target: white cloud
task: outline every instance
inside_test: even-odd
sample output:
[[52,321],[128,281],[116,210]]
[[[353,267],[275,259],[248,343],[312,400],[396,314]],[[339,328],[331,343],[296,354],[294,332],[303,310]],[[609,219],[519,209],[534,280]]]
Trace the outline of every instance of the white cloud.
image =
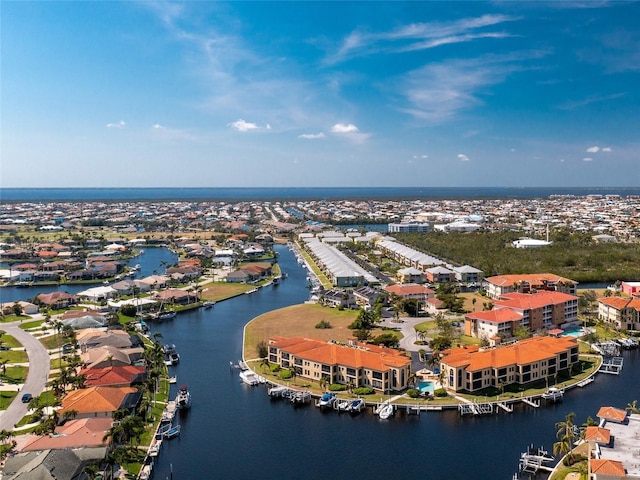
[[432,63],[410,72],[397,82],[408,105],[400,110],[417,118],[434,123],[447,121],[460,111],[482,105],[481,95],[488,87],[502,83],[511,74],[524,68],[518,63],[524,60],[545,55],[545,52],[520,52],[516,55],[499,56],[491,55],[469,60],[450,60],[439,63]]
[[608,152],[606,153],[612,152],[612,148],[610,147],[603,147],[602,150],[602,152]]
[[508,33],[495,31],[477,31],[489,27],[518,19],[510,16],[495,14],[489,14],[478,17],[468,18],[447,22],[414,23],[401,26],[392,31],[375,33],[366,33],[355,31],[348,35],[334,54],[327,59],[327,63],[338,63],[352,58],[381,53],[390,54],[429,49],[449,44],[462,43],[484,38],[502,38],[512,36]]
[[468,161],[470,160],[468,156],[464,154],[461,153],[457,155],[457,158],[463,161]]
[[126,124],[123,120],[118,121],[120,122],[114,123],[110,123],[106,124],[106,127],[109,128],[124,128]]
[[239,119],[235,121],[228,124],[226,125],[228,126],[237,130],[237,131],[244,132],[251,131],[259,128],[257,124],[248,122],[242,119]]
[[600,151],[600,147],[598,146],[593,146],[586,149],[587,154],[588,153],[596,153]]
[[346,134],[355,133],[359,132],[359,129],[353,124],[346,124],[338,123],[331,127],[331,133]]
[[589,162],[590,162],[594,159],[590,157],[586,157],[582,159],[584,160],[582,161]]
[[166,128],[161,125],[157,123],[153,125],[152,128],[157,129],[161,129]]
[[309,140],[318,139],[322,139],[326,137],[324,133],[322,132],[320,132],[316,134],[301,134],[297,137],[303,139],[311,139]]
[[419,157],[424,159],[428,158],[428,155],[424,154]]
[[185,140],[192,141],[197,140],[196,136],[189,132],[185,130],[170,128],[162,125],[158,123],[156,123],[151,126],[154,138],[166,140],[175,141]]

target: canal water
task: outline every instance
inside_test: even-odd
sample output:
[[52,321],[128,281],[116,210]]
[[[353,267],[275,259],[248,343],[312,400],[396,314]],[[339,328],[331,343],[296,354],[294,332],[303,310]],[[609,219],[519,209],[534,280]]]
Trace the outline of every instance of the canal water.
[[[265,388],[244,386],[228,363],[241,359],[244,324],[264,312],[303,302],[309,298],[305,271],[286,247],[280,245],[278,262],[289,277],[277,286],[272,286],[216,304],[212,309],[201,309],[181,314],[174,320],[152,326],[152,331],[162,333],[162,342],[175,344],[181,356],[181,364],[170,368],[170,375],[177,375],[177,385],[188,384],[194,403],[191,410],[178,418],[182,426],[180,436],[164,443],[154,469],[154,480],[172,478],[176,480],[277,478],[282,479],[369,479],[418,478],[430,480],[510,479],[517,470],[520,453],[531,443],[551,450],[555,437],[554,424],[571,412],[576,412],[576,423],[582,423],[605,404],[623,408],[634,399],[640,400],[640,355],[638,351],[625,352],[625,365],[621,376],[600,374],[588,387],[567,392],[563,402],[539,408],[519,407],[511,414],[503,412],[483,417],[460,417],[457,411],[423,413],[419,416],[407,416],[400,412],[390,420],[382,421],[369,412],[353,417],[332,411],[323,413],[311,405],[295,408],[285,401],[269,399]],[[144,276],[163,269],[161,262],[173,263],[175,257],[166,249],[150,248],[131,262],[140,264]],[[35,296],[32,289],[1,289],[13,299]]]

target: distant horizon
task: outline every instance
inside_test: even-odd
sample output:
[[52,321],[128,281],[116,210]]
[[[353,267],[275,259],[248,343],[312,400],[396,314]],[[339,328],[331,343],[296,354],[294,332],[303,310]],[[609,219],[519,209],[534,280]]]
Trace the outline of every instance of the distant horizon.
[[58,187],[46,188],[42,187],[10,188],[0,190],[0,203],[35,202],[106,201],[110,202],[127,201],[261,201],[299,201],[328,200],[335,201],[351,199],[384,200],[401,199],[486,199],[519,198],[524,199],[543,198],[555,195],[565,195],[582,196],[593,195],[640,196],[640,186],[636,187],[167,187],[74,187],[70,188]]

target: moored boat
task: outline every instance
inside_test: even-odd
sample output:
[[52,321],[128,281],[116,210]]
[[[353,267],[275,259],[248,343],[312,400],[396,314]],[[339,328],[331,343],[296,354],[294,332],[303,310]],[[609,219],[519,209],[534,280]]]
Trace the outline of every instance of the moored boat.
[[317,406],[320,407],[332,406],[334,401],[336,400],[336,394],[334,393],[324,393],[317,403]]
[[215,304],[215,302],[211,301],[206,301],[202,303],[203,308],[208,309],[212,308]]
[[351,401],[351,402],[347,410],[351,413],[359,413],[365,405],[365,401],[362,399],[358,398],[358,399]]
[[386,419],[390,418],[393,414],[394,410],[393,403],[392,405],[389,401],[379,407],[378,412],[378,416],[382,419]]
[[179,389],[176,399],[176,407],[179,409],[187,409],[191,407],[191,395],[188,389],[187,385],[182,385]]
[[250,370],[244,370],[239,373],[239,376],[243,383],[247,384],[248,385],[253,386],[257,385],[260,381],[258,377],[255,373]]
[[542,394],[541,397],[545,400],[549,401],[553,401],[553,402],[562,400],[564,392],[564,391],[555,387],[550,387],[547,391]]

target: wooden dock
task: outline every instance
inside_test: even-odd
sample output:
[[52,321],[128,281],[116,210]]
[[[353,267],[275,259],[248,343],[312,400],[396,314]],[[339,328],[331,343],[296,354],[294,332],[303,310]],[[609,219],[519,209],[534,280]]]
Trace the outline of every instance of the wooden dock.
[[520,399],[522,402],[535,408],[539,408],[540,404],[540,401],[529,397],[524,397]]

